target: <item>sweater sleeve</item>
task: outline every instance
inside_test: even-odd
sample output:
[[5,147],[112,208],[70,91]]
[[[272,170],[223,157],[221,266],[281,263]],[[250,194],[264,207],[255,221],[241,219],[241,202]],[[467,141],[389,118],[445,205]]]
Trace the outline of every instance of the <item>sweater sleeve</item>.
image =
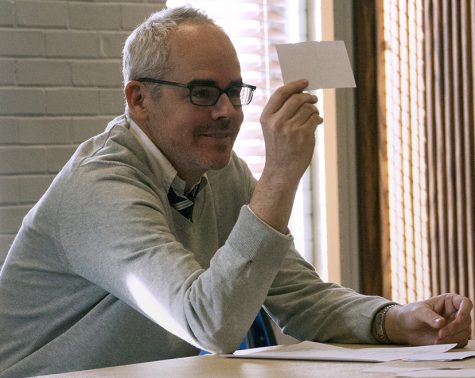
[[82,174],[76,174],[65,190],[58,210],[60,244],[72,271],[117,297],[167,330],[197,347],[214,352],[228,353],[235,350],[249,328],[269,289],[292,242],[292,238],[270,229],[243,206],[237,220],[226,241],[214,254],[206,268],[198,263],[193,253],[178,242],[170,228],[169,219],[164,201],[140,173],[127,167],[105,165],[101,168],[87,169]]
[[362,295],[353,290],[333,283],[323,282],[316,272],[314,268],[301,257],[292,246],[289,250],[273,283],[266,301],[265,306],[273,319],[284,332],[300,340],[309,340],[323,342],[352,343],[376,343],[370,331],[372,320],[376,311],[389,301],[381,297]]
[[[371,326],[374,315],[380,308],[389,302],[382,297],[362,295],[351,289],[332,283],[322,281],[311,264],[307,263],[297,251],[292,243],[289,248],[269,291],[265,304],[268,313],[281,328],[283,332],[301,340],[309,340],[325,342],[358,343],[375,343],[371,331]],[[241,166],[243,176],[249,178],[251,190],[255,186],[255,181],[243,162]]]

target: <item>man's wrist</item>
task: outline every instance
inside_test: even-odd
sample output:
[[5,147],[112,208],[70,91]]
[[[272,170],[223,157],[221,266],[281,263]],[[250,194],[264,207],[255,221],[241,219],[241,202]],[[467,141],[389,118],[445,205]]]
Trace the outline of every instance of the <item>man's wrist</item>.
[[373,337],[380,343],[384,344],[388,344],[393,343],[388,336],[386,330],[386,316],[390,309],[394,307],[400,305],[392,303],[381,308],[375,315],[373,319],[372,326],[371,328]]

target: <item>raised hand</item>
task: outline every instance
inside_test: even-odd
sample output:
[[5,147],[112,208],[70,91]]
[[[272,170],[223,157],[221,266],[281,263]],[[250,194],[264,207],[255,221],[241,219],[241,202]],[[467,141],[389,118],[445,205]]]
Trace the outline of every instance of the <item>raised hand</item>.
[[266,161],[264,169],[251,200],[250,206],[256,215],[280,232],[286,231],[297,187],[302,176],[311,161],[315,145],[315,131],[318,124],[323,123],[316,105],[317,97],[311,94],[303,92],[309,83],[305,80],[300,80],[283,85],[272,95],[261,116],[261,122],[266,148]]

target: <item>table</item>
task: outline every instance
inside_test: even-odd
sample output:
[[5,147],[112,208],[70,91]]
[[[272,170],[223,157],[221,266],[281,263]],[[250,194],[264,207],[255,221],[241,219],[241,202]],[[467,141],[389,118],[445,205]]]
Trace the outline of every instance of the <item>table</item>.
[[[49,377],[54,378],[96,378],[100,377],[129,378],[139,377],[144,378],[172,378],[217,378],[221,377],[232,378],[245,378],[249,377],[268,378],[274,378],[287,377],[291,378],[318,377],[338,378],[347,377],[356,378],[360,377],[375,378],[381,378],[396,377],[396,374],[363,372],[368,368],[375,367],[375,363],[308,361],[264,360],[228,358],[215,355],[207,355],[158,361],[76,372],[43,376],[43,378]],[[414,362],[396,361],[384,363],[380,363],[380,366],[395,367],[415,367],[454,368],[475,369],[475,357],[461,361],[439,362]],[[475,351],[475,341],[471,339],[467,348]]]

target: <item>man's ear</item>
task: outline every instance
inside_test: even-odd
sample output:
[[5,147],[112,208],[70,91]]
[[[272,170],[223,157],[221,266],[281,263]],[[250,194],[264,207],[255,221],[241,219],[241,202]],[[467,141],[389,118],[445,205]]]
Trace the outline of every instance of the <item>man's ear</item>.
[[127,103],[128,110],[131,116],[138,121],[147,119],[148,115],[147,109],[145,105],[145,98],[147,93],[143,84],[137,81],[130,81],[125,85],[124,91]]

